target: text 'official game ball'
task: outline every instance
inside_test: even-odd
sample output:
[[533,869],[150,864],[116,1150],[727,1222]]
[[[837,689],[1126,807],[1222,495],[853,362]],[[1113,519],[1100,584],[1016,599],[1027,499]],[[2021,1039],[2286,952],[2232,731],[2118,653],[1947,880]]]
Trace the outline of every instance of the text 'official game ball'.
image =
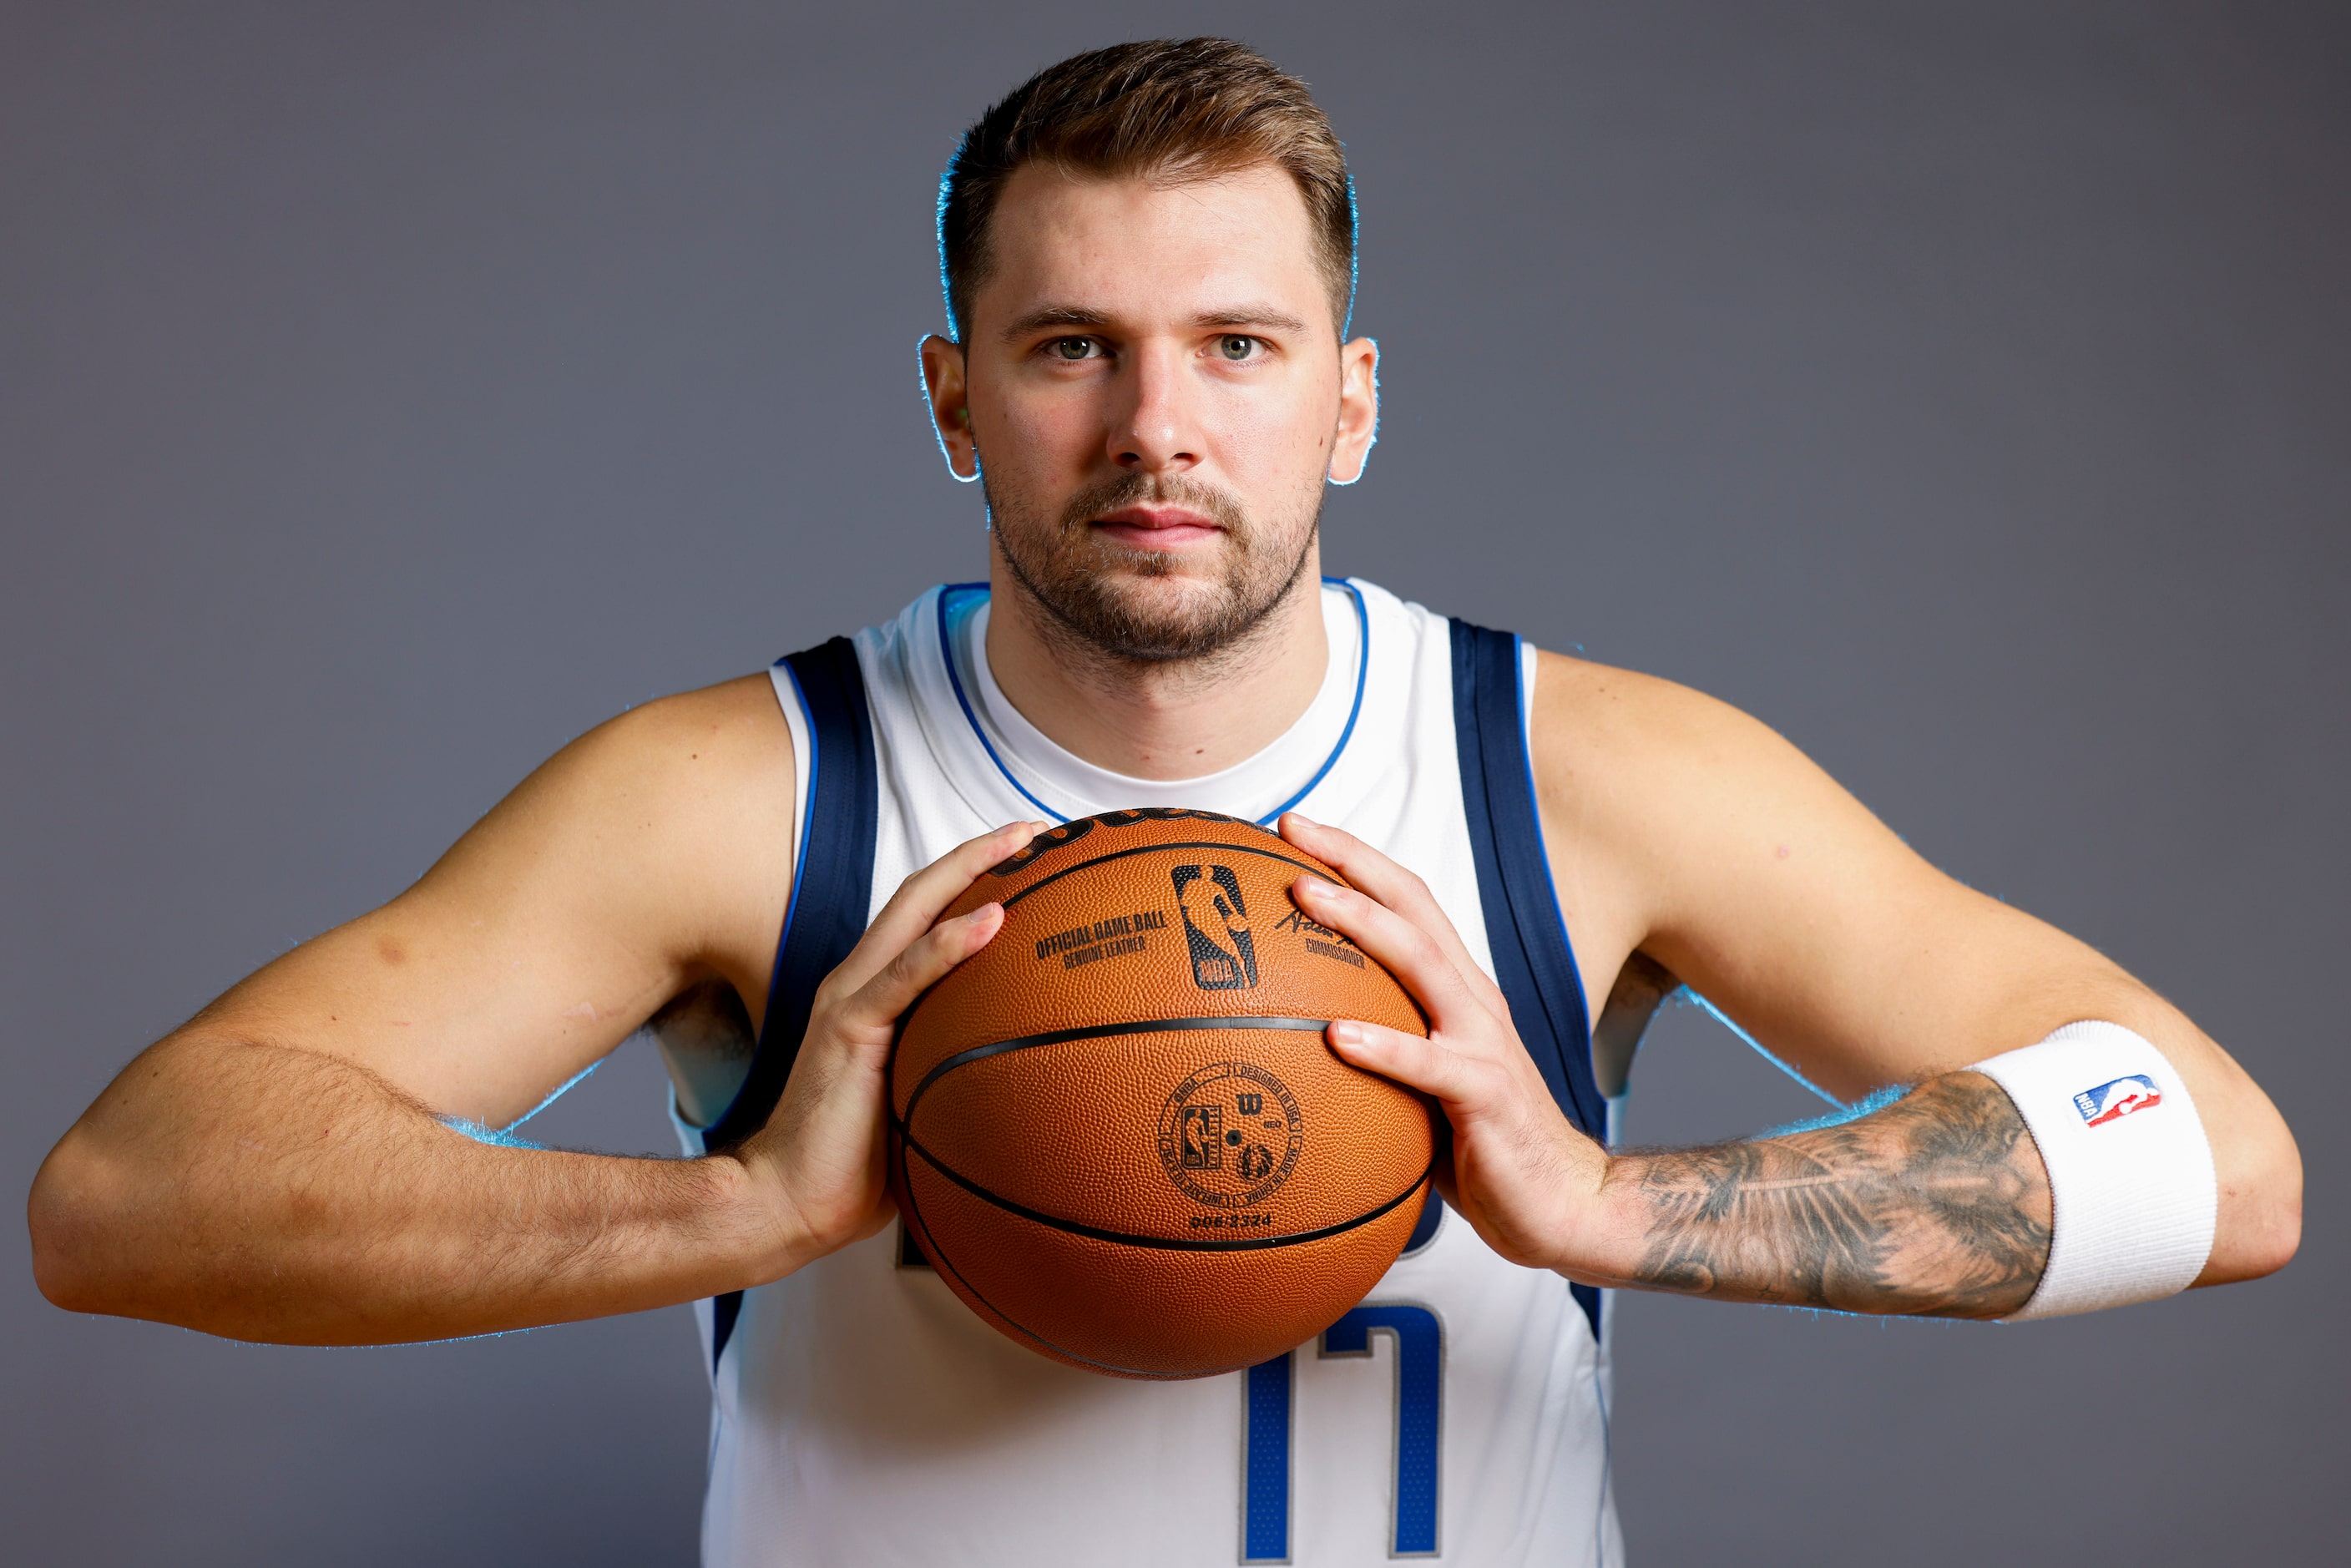
[[1185,1379],[1250,1365],[1304,1343],[1356,1303],[1397,1258],[1420,1213],[1433,1153],[1428,1113],[1411,1092],[1338,1060],[1321,1033],[1329,1019],[1352,1017],[1425,1034],[1419,1012],[1395,977],[1343,936],[1304,916],[1287,892],[1301,874],[1343,879],[1265,829],[1212,813],[1163,809],[1113,812],[1064,823],[980,878],[948,913],[1001,901],[1006,922],[991,943],[926,993],[904,1017],[892,1070],[891,1178],[905,1226],[938,1273],[973,1311],[1016,1341],[1069,1364],[1119,1376]]

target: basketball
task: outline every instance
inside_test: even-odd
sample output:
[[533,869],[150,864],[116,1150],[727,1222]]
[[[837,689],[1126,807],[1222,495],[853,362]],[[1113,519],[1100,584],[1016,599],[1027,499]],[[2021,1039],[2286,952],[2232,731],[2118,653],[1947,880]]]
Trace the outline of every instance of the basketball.
[[1167,1379],[1204,1376],[1257,1364],[1310,1340],[1360,1300],[1399,1256],[1426,1199],[1433,1146],[1428,1109],[1408,1090],[1339,1061],[1321,1033],[1331,1019],[1353,1018],[1426,1034],[1419,1010],[1395,978],[1341,935],[1302,915],[1287,891],[1301,874],[1344,880],[1265,828],[1204,811],[1157,809],[1105,813],[1060,825],[979,878],[948,914],[1001,901],[1006,920],[994,940],[924,995],[904,1018],[891,1071],[891,1181],[907,1230],[940,1276],[976,1313],[1019,1343],[1068,1364],[1114,1376]]

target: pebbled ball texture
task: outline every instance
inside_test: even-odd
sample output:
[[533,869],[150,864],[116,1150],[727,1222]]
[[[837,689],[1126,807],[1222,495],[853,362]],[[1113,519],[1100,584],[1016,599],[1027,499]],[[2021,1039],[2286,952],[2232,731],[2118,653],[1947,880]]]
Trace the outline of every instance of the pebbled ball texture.
[[1398,1257],[1426,1198],[1433,1135],[1425,1103],[1400,1086],[1343,1063],[1322,1039],[1328,1019],[1352,1017],[1425,1034],[1421,1014],[1395,978],[1343,937],[1303,916],[1287,893],[1300,874],[1344,879],[1263,828],[1213,813],[1160,809],[1107,813],[1062,824],[979,879],[948,914],[1001,900],[1006,923],[990,944],[924,995],[904,1019],[892,1068],[891,1179],[907,1229],[942,1278],[983,1319],[1036,1352],[1094,1372],[1141,1378],[1195,1378],[1254,1364],[1310,1339],[1361,1299]]

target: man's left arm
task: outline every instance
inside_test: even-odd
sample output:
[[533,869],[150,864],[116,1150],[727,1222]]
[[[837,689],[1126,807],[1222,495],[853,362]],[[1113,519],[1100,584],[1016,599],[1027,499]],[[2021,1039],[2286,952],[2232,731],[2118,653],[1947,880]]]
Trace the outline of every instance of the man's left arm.
[[1815,1083],[1851,1102],[1900,1085],[1900,1098],[1851,1120],[1708,1148],[1608,1154],[1567,1127],[1511,1030],[1507,1008],[1418,882],[1342,834],[1306,827],[1301,844],[1336,861],[1370,897],[1319,891],[1324,920],[1349,933],[1420,992],[1434,1026],[1427,1042],[1363,1027],[1332,1031],[1342,1055],[1434,1094],[1453,1122],[1456,1204],[1504,1255],[1592,1282],[1851,1311],[1997,1318],[2032,1299],[2051,1255],[2051,1178],[2032,1131],[2000,1081],[1967,1069],[2084,1020],[2105,1020],[2149,1043],[2190,1099],[2210,1146],[2216,1198],[2199,1285],[2251,1278],[2282,1268],[2298,1243],[2301,1173],[2293,1138],[2267,1097],[2221,1049],[2174,1008],[2083,943],[1936,872],[1786,741],[1736,710],[1667,683],[1545,654],[1537,687],[1536,774],[1555,880],[1594,988],[1638,953],[1665,965]]

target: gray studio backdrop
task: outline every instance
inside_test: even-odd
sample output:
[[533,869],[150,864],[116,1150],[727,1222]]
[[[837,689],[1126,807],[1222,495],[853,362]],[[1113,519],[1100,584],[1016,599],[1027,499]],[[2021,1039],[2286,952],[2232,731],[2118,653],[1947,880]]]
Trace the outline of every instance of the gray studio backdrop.
[[[983,566],[978,495],[945,478],[916,402],[915,339],[938,321],[932,183],[961,125],[1032,68],[1083,46],[1163,32],[1233,31],[1310,78],[1345,137],[1364,200],[1361,324],[1383,343],[1386,419],[1368,480],[1331,501],[1327,558],[1441,608],[1718,692],[1791,735],[1939,865],[2083,935],[2176,998],[2243,1058],[2301,1134],[2310,1177],[2304,1255],[2273,1281],[2026,1330],[1848,1320],[1649,1298],[1619,1301],[1615,1481],[1638,1563],[2311,1563],[2341,1561],[2345,1118],[2346,772],[2351,43],[2339,5],[959,6],[83,5],[0,4],[0,1186],[22,1194],[44,1150],[129,1056],[245,971],[398,890],[545,754],[627,705],[752,669]],[[707,1438],[702,1376],[685,1309],[464,1343],[345,1352],[258,1348],[48,1308],[18,1242],[0,1254],[0,1555],[35,1563],[687,1562]],[[1668,1017],[1637,1066],[1631,1132],[1645,1142],[1729,1135],[1803,1113],[1806,1098],[1700,1013]],[[658,1065],[632,1044],[535,1125],[553,1140],[627,1152],[668,1148]]]

